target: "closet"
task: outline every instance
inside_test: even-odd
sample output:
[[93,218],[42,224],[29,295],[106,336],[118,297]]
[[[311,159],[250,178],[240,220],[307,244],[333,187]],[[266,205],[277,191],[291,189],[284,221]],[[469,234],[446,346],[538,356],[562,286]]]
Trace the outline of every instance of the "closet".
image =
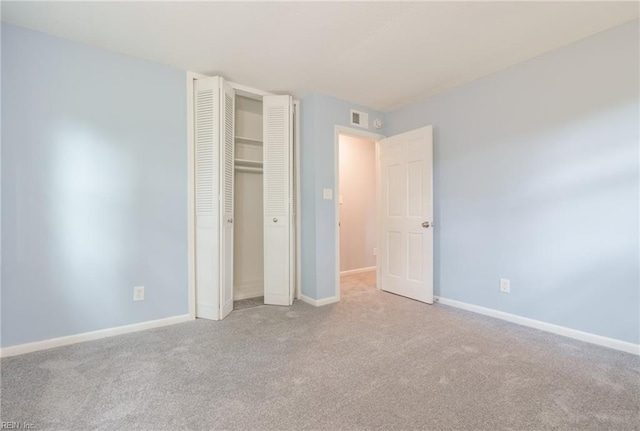
[[264,297],[264,304],[289,306],[293,302],[296,276],[295,247],[295,207],[294,106],[291,96],[268,95],[262,92],[236,88],[221,77],[207,77],[194,80],[195,207],[195,260],[196,316],[215,320],[225,318],[233,309],[233,300]]
[[234,221],[234,286],[233,301],[264,296],[264,256],[263,195],[263,101],[236,95],[235,114]]

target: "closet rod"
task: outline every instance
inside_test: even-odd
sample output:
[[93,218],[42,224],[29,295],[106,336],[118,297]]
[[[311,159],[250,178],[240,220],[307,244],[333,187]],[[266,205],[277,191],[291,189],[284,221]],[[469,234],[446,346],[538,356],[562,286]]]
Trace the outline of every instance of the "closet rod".
[[243,172],[259,173],[263,173],[263,168],[252,167],[242,166],[237,166],[236,165],[235,170]]

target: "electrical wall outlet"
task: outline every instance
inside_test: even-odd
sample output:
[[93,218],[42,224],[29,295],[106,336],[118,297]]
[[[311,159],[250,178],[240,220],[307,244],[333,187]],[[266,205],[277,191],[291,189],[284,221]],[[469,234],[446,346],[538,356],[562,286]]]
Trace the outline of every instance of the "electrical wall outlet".
[[136,286],[135,288],[134,286],[133,299],[135,301],[140,301],[144,300],[144,286]]
[[510,280],[501,278],[500,281],[500,291],[503,293],[510,293]]

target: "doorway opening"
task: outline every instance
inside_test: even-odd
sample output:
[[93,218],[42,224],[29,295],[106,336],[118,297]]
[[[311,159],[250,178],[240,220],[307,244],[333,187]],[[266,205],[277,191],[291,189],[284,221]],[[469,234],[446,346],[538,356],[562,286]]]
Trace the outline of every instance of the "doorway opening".
[[259,99],[236,95],[235,104],[234,216],[233,279],[233,310],[237,310],[264,305],[264,257],[263,186],[263,102]]
[[380,136],[346,128],[337,131],[336,142],[336,163],[337,185],[336,209],[337,231],[336,235],[337,271],[336,289],[338,297],[347,290],[355,295],[361,289],[376,288],[377,254],[377,194],[378,190],[377,145]]
[[[335,301],[340,300],[341,274],[351,270],[353,274],[370,268],[361,263],[353,265],[360,268],[341,267],[341,254],[350,254],[347,250],[342,251],[341,233],[348,231],[351,226],[346,226],[345,205],[348,198],[340,177],[348,174],[341,167],[340,159],[345,157],[340,150],[342,137],[347,136],[368,140],[375,144],[375,188],[376,204],[372,213],[365,215],[366,221],[356,219],[362,224],[373,219],[376,236],[376,246],[372,248],[371,255],[375,250],[375,285],[377,289],[424,302],[433,304],[433,126],[428,126],[388,137],[341,126],[335,126],[335,184],[338,191],[335,201],[335,287]],[[360,158],[349,173],[358,172],[362,165]]]

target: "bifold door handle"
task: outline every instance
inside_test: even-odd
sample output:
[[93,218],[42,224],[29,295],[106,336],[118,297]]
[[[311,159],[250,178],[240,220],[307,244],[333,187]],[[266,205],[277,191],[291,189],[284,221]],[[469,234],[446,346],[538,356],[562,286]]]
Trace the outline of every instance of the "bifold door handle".
[[233,219],[231,218],[230,218],[226,221],[229,223],[233,223]]
[[422,223],[422,227],[424,228],[428,228],[432,226],[433,226],[433,224],[427,221],[426,221]]
[[273,222],[275,223],[279,220],[277,218],[273,218]]

